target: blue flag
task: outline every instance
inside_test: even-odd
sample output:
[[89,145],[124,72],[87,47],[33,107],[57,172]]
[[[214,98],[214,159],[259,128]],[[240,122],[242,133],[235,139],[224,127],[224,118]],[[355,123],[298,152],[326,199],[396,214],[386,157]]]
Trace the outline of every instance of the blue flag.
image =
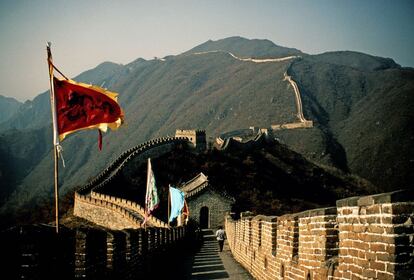
[[170,223],[175,218],[179,216],[184,206],[185,196],[184,192],[172,187],[169,187],[171,206],[171,207],[169,219]]

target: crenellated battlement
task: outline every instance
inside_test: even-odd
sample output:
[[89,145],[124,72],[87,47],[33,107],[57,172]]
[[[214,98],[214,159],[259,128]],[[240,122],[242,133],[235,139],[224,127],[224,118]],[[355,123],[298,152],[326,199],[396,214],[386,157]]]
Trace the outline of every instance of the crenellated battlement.
[[[54,279],[145,279],[150,275],[156,279],[165,279],[170,272],[169,263],[175,264],[172,256],[177,256],[187,243],[191,246],[196,246],[199,238],[199,233],[188,227],[132,229],[116,230],[105,230],[101,228],[80,227],[74,228],[61,227],[58,236],[55,232],[55,227],[44,225],[17,226],[0,232],[2,252],[7,257],[2,260],[3,270],[8,279],[50,279],[52,274]],[[153,263],[164,263],[161,270]],[[89,200],[94,203],[99,204],[100,202]]]
[[198,151],[202,151],[206,150],[207,145],[206,142],[206,134],[205,130],[191,130],[177,129],[175,135],[175,137],[183,137],[188,139],[193,145],[196,149]]
[[284,215],[279,217],[245,214],[237,222],[228,215],[225,225],[230,248],[235,258],[257,279],[411,279],[414,275],[414,260],[413,256],[414,248],[414,192],[406,190],[374,195],[349,198],[337,201],[337,207],[316,209],[294,214]]
[[[170,151],[178,145],[190,142],[186,137],[162,137],[145,142],[130,149],[123,153],[114,161],[100,174],[88,184],[81,188],[75,193],[74,204],[74,215],[80,217],[84,218],[97,224],[111,229],[118,230],[126,228],[140,228],[145,214],[144,208],[134,202],[124,199],[103,194],[98,192],[104,187],[114,181],[121,172],[130,168],[134,168],[143,163],[149,158],[155,158]],[[148,226],[167,227],[166,223],[152,216],[148,219]]]

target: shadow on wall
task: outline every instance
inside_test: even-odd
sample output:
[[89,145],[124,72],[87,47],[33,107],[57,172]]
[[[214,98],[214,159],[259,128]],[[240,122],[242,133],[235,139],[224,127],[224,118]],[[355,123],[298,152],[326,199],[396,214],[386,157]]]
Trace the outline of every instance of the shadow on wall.
[[[0,244],[3,254],[8,257],[2,261],[3,267],[2,271],[10,279],[48,279],[57,275],[55,279],[72,279],[76,278],[91,279],[145,279],[150,275],[156,279],[167,279],[172,270],[184,275],[184,268],[181,262],[184,257],[199,246],[200,232],[194,227],[181,227],[166,229],[167,228],[128,229],[120,231],[110,231],[94,228],[80,228],[72,229],[61,227],[58,236],[55,232],[55,228],[47,225],[31,225],[29,226],[16,227],[0,232]],[[159,270],[159,264],[163,264],[163,269]]]

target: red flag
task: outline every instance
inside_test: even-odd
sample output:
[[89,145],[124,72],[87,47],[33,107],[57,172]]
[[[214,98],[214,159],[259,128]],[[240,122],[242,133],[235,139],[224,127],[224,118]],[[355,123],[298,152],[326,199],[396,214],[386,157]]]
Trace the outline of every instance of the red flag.
[[118,128],[123,122],[123,112],[117,101],[117,94],[112,92],[107,91],[99,87],[76,82],[71,80],[60,80],[54,77],[54,87],[56,102],[57,126],[60,142],[69,134],[79,130],[97,128],[105,133],[108,127],[114,130]]

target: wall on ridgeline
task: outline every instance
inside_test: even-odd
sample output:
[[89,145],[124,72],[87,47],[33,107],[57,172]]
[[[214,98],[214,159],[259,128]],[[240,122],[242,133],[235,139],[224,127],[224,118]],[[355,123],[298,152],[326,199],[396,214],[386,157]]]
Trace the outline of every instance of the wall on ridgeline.
[[157,158],[165,154],[170,152],[180,144],[184,145],[188,145],[189,141],[185,138],[171,138],[164,141],[157,141],[152,144],[141,151],[137,151],[136,154],[131,155],[121,168],[120,172],[122,172],[123,176],[127,179],[132,176],[141,165],[147,162],[148,158],[153,158],[151,159]]
[[[10,279],[115,279],[145,279],[150,276],[156,279],[165,279],[182,258],[182,252],[190,246],[195,246],[199,233],[191,229],[182,227],[168,228],[127,229],[120,231],[113,231],[94,228],[83,228],[69,229],[61,226],[58,236],[55,232],[55,228],[43,225],[32,225],[13,228],[0,232],[0,238],[3,255],[8,257],[2,261],[3,267],[2,272]],[[159,264],[164,268],[160,270]]]
[[[108,202],[111,204],[117,205],[123,208],[124,209],[131,210],[136,213],[137,213],[142,217],[146,216],[145,215],[145,209],[138,204],[139,203],[122,198],[120,198],[100,193],[94,192],[96,191],[91,191],[90,196],[91,198]],[[149,216],[147,221],[149,226],[160,227],[168,227],[168,224],[164,222],[153,216]]]
[[280,130],[289,129],[308,128],[312,128],[313,126],[313,121],[310,121],[306,120],[306,121],[294,123],[278,124],[271,125],[272,130]]
[[[100,189],[113,181],[118,176],[122,174],[127,177],[134,173],[137,167],[145,162],[149,158],[155,158],[171,151],[179,145],[186,145],[190,142],[185,138],[181,137],[166,137],[164,138],[158,138],[137,146],[125,152],[90,183],[80,189],[75,193],[74,202],[74,215],[88,220],[99,225],[115,230],[127,228],[138,228],[141,226],[144,214],[144,209],[136,203],[122,199],[98,193]],[[152,216],[149,220],[149,226],[166,227],[167,225],[163,222]]]
[[187,138],[193,145],[195,149],[199,152],[205,151],[207,147],[206,140],[206,135],[205,130],[189,130],[177,129],[175,133],[175,137],[180,138]]
[[108,228],[108,229],[119,230],[127,228],[141,228],[142,219],[126,208],[110,202],[103,200],[93,198],[93,197],[81,195],[75,192],[74,209],[74,215],[85,219],[90,221],[98,225]]
[[220,138],[216,138],[215,145],[216,148],[220,150],[230,150],[232,149],[237,150],[250,149],[253,147],[261,146],[264,143],[268,141],[273,141],[268,135],[267,133],[261,132],[254,137],[254,139],[251,139],[245,142],[242,142],[237,140],[233,137],[223,139],[219,137]]
[[100,188],[111,182],[124,168],[127,163],[128,163],[136,157],[144,154],[151,158],[157,157],[170,150],[164,148],[167,147],[171,148],[175,145],[189,143],[188,138],[167,137],[164,137],[151,140],[136,146],[124,152],[88,184],[77,190],[78,193],[82,194],[86,194],[95,189],[95,190]]
[[236,260],[240,262],[256,279],[410,279],[414,278],[414,192],[409,190],[381,194],[350,198],[337,201],[337,207],[311,210],[295,214],[280,216],[253,216],[248,214],[242,215],[241,219],[236,221],[228,216],[225,223],[229,246]]

